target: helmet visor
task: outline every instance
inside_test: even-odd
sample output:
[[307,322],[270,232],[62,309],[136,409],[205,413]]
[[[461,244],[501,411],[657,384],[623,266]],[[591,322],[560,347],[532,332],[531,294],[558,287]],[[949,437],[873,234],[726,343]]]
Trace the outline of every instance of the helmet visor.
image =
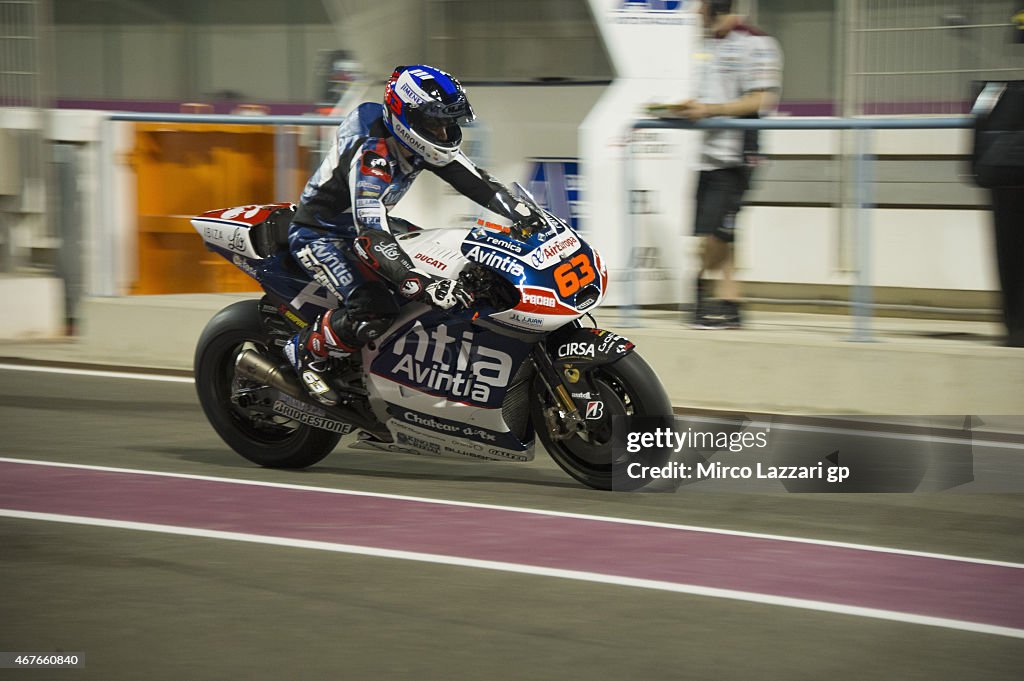
[[460,125],[472,121],[475,117],[471,107],[466,99],[463,98],[455,102],[447,104],[434,101],[425,103],[419,106],[407,105],[407,117],[412,129],[432,143],[447,146],[458,144],[461,140],[461,132]]

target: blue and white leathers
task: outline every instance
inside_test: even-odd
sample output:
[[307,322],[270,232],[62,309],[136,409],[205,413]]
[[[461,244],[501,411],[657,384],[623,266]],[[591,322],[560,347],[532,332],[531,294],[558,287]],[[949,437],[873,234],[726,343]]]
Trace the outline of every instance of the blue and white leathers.
[[[390,217],[389,212],[408,191],[416,177],[426,167],[469,198],[505,216],[511,202],[506,189],[459,152],[453,161],[442,167],[429,166],[418,156],[409,156],[399,150],[399,144],[384,124],[384,110],[381,104],[365,103],[355,109],[340,126],[330,152],[304,189],[289,235],[290,250],[303,268],[343,302],[365,278],[345,255],[352,249],[359,258],[398,288],[415,268],[394,241],[392,234],[404,231],[408,223]],[[366,235],[367,243],[353,245],[353,239]]]

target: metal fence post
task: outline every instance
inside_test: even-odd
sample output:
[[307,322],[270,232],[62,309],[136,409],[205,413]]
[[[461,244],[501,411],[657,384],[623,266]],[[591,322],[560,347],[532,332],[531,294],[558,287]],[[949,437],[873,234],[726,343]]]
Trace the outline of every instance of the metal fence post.
[[292,171],[296,165],[296,152],[293,134],[290,127],[278,125],[275,129],[274,180],[275,186],[275,202],[293,202],[297,200],[292,182]]
[[114,156],[116,147],[115,137],[116,125],[112,116],[107,116],[100,124],[100,142],[98,158],[99,212],[100,219],[96,231],[97,241],[92,246],[95,263],[92,269],[98,276],[91,284],[93,295],[104,296],[114,296],[119,294],[117,273],[119,272],[118,242],[114,225],[117,218],[114,204],[115,188]]
[[635,128],[629,128],[623,149],[623,181],[626,192],[624,227],[622,231],[621,247],[626,255],[627,261],[626,265],[624,294],[625,298],[623,325],[627,327],[636,326],[637,302],[636,281],[633,260],[632,237],[635,233],[635,215],[633,203],[634,196],[633,179],[634,181],[632,143]]
[[871,130],[865,126],[854,130],[855,142],[854,174],[856,202],[855,209],[855,237],[856,241],[855,256],[856,279],[852,290],[851,303],[853,318],[853,335],[850,340],[858,342],[872,342],[871,319],[873,308],[873,294],[871,280],[871,264],[872,230],[871,219],[873,170],[871,152]]
[[56,273],[64,283],[65,323],[68,335],[73,335],[77,328],[80,317],[80,305],[83,293],[83,225],[79,186],[78,146],[70,143],[53,143],[53,158],[55,166],[56,202],[56,233],[61,241],[56,260]]

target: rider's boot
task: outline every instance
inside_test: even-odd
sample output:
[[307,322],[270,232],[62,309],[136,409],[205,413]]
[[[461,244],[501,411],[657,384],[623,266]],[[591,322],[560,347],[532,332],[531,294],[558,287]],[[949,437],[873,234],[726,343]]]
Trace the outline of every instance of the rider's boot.
[[315,399],[324,405],[335,406],[338,402],[338,396],[326,377],[332,359],[342,359],[357,351],[358,347],[354,343],[343,340],[344,330],[348,325],[345,310],[328,310],[313,324],[307,327],[294,336],[285,346],[285,353],[307,391]]

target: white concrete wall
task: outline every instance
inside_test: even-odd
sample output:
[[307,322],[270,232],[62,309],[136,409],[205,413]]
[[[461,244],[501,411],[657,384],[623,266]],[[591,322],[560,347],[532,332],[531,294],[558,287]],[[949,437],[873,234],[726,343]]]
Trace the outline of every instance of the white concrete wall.
[[52,277],[32,276],[0,275],[0,299],[4,300],[4,317],[0,325],[0,340],[29,340],[58,337],[64,335],[64,289],[61,280]]

